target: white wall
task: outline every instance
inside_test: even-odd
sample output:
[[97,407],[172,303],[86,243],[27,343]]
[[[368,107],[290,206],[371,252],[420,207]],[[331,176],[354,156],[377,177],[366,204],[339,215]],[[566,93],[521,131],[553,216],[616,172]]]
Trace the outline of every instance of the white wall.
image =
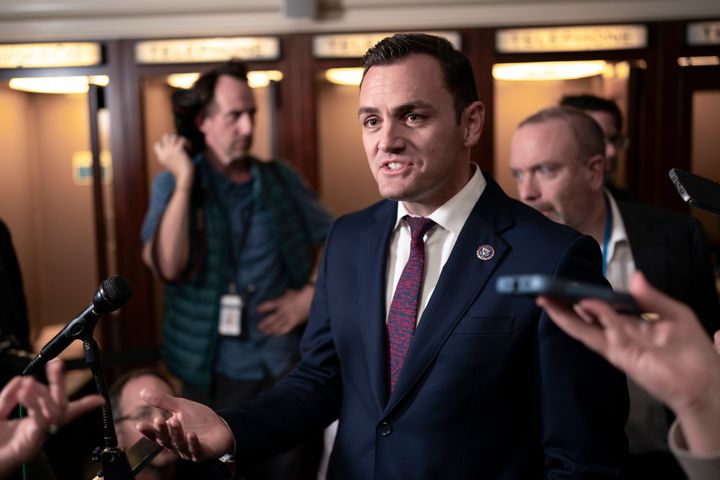
[[319,14],[314,18],[289,18],[285,12],[285,3],[292,0],[127,0],[0,0],[0,42],[202,36],[276,34],[296,32],[389,31],[416,29],[548,24],[547,25],[661,20],[720,18],[720,2],[716,0],[483,0],[316,0]]

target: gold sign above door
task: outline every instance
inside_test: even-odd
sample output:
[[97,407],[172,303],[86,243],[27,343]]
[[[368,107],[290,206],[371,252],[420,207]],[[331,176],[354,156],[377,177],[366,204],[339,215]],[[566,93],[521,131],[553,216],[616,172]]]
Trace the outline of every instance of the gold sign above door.
[[647,47],[647,27],[643,25],[602,25],[594,26],[503,29],[496,31],[496,49],[498,53],[537,53],[560,52],[613,50],[638,49]]
[[[315,58],[361,58],[366,52],[370,48],[384,38],[393,34],[392,32],[387,32],[383,33],[336,34],[321,34],[313,36],[313,54]],[[459,32],[451,31],[429,31],[428,33],[445,38],[457,49],[461,49],[461,37]]]
[[43,68],[88,66],[99,65],[102,61],[101,47],[99,43],[85,42],[72,42],[70,43],[39,43],[17,44],[6,44],[0,45],[0,68]]
[[693,46],[720,45],[720,21],[709,21],[705,22],[692,22],[687,25],[687,41],[688,45]]
[[219,37],[214,38],[179,39],[171,40],[151,40],[138,42],[135,47],[135,54],[136,62],[141,64],[196,63],[225,61],[234,58],[245,60],[277,60],[280,56],[280,45],[277,37]]

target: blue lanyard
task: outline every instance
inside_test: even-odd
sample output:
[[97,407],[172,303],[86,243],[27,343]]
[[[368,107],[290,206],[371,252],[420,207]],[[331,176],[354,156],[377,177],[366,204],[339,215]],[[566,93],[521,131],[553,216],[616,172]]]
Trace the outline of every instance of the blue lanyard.
[[606,221],[604,231],[602,250],[603,274],[605,275],[607,269],[607,265],[608,259],[607,260],[608,245],[610,237],[612,231],[613,219],[613,215],[611,207],[608,199],[606,195],[605,199],[606,209]]

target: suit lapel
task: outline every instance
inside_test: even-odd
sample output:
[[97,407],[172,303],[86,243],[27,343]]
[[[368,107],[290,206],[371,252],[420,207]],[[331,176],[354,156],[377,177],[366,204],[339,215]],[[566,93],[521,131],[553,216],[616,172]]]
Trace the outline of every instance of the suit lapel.
[[617,202],[629,242],[636,269],[644,272],[647,278],[651,278],[656,288],[666,289],[672,281],[667,275],[664,262],[659,262],[657,258],[665,258],[668,248],[665,237],[662,231],[654,228],[654,222],[645,215],[638,213],[632,204]]
[[368,227],[360,236],[359,240],[358,265],[358,278],[367,280],[362,283],[362,291],[358,293],[367,303],[370,313],[369,318],[360,319],[360,328],[364,345],[372,390],[379,411],[383,409],[386,403],[388,394],[385,311],[385,301],[386,267],[389,242],[397,216],[397,202],[388,202],[376,215],[376,222]]
[[[442,270],[439,280],[419,323],[408,352],[404,366],[394,390],[385,409],[386,413],[399,402],[436,356],[452,331],[486,285],[496,267],[507,252],[508,246],[496,233],[513,225],[513,219],[507,208],[509,199],[492,180],[488,180],[486,188],[481,197],[473,209],[458,238],[451,254]],[[494,254],[491,259],[481,260],[477,255],[478,246],[487,245],[494,249]]]

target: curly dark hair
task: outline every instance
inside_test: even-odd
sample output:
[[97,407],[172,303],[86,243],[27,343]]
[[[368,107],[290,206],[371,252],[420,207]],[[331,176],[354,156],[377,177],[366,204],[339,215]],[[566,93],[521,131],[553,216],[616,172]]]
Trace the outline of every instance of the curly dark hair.
[[236,59],[232,59],[202,74],[194,84],[192,89],[197,98],[199,105],[198,115],[202,117],[207,116],[214,100],[215,87],[219,78],[224,75],[230,76],[242,81],[247,81],[248,68],[244,62]]

